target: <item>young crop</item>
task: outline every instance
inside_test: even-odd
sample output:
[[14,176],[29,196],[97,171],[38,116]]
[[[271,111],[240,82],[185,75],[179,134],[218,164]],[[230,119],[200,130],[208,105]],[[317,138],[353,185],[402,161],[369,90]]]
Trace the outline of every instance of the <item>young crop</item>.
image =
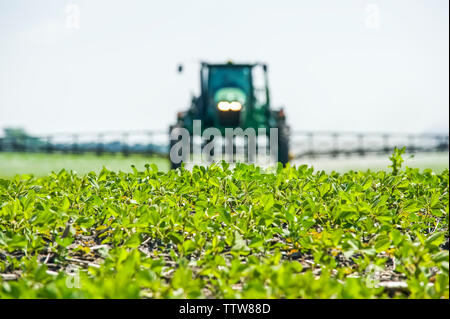
[[43,178],[23,176],[8,180],[0,180],[0,298],[310,298],[449,298],[448,214],[449,208],[449,171],[437,174],[430,170],[401,169],[401,151],[392,156],[392,171],[327,173],[305,166],[277,168],[276,172],[268,173],[252,165],[238,164],[232,169],[225,163],[208,167],[195,166],[191,171],[182,168],[163,173],[154,165],[128,173],[103,170],[98,174],[92,172],[82,176],[63,170]]

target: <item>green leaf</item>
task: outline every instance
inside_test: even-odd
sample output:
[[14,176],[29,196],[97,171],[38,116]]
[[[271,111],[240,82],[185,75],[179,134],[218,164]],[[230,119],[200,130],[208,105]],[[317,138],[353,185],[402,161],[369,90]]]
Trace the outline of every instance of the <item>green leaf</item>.
[[136,233],[129,237],[125,243],[125,246],[132,248],[136,248],[137,247],[141,244],[140,235]]
[[426,246],[438,246],[443,243],[443,242],[445,238],[445,232],[441,231],[443,232],[436,232],[426,239]]
[[377,253],[387,250],[390,246],[390,241],[389,236],[385,235],[378,235],[375,242],[375,246],[374,247]]
[[234,234],[234,244],[232,248],[230,249],[233,251],[248,251],[249,249],[247,246],[245,241],[239,232],[235,231]]

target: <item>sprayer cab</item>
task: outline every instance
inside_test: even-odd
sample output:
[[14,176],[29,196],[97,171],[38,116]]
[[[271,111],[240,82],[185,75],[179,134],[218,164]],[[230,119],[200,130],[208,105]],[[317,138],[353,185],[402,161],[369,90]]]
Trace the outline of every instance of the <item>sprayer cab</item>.
[[[218,129],[224,134],[226,128],[252,128],[256,130],[264,127],[268,133],[269,128],[279,128],[279,142],[279,161],[285,164],[288,160],[287,150],[288,146],[287,126],[283,109],[275,110],[271,109],[267,70],[267,65],[262,63],[246,64],[237,64],[230,61],[222,64],[201,63],[200,72],[200,94],[192,99],[191,105],[187,111],[178,113],[177,124],[171,127],[184,127],[193,135],[193,120],[202,120],[202,128],[213,127]],[[183,71],[181,64],[177,71]]]

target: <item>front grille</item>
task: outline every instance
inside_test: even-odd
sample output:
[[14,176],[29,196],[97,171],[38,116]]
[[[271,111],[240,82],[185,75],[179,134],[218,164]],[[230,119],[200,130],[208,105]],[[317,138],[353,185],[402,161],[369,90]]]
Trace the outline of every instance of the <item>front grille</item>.
[[238,127],[240,123],[240,117],[241,111],[219,111],[219,122],[221,126],[226,127]]

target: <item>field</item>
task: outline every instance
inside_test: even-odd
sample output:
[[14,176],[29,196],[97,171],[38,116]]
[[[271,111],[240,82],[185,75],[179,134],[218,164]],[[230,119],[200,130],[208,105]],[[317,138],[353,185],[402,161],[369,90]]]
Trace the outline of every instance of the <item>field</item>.
[[[131,172],[131,165],[135,165],[137,169],[143,170],[145,165],[155,163],[161,171],[167,172],[170,167],[168,160],[160,157],[153,157],[134,155],[127,156],[119,155],[107,155],[97,156],[93,154],[76,155],[70,154],[60,154],[4,153],[0,153],[0,178],[11,179],[16,175],[31,174],[37,177],[42,177],[46,176],[52,172],[57,172],[63,169],[68,171],[72,170],[80,174],[85,174],[93,171],[98,174],[104,166],[109,170]],[[344,173],[352,169],[364,171],[368,169],[376,171],[385,170],[389,163],[389,158],[384,156],[370,156],[366,157],[353,157],[349,158],[345,157],[332,158],[300,159],[293,162],[297,166],[305,164],[309,166],[313,166],[316,170],[324,170],[329,173],[333,171]],[[413,157],[409,156],[405,156],[405,166],[422,169],[430,168],[437,172],[441,172],[449,167],[449,153],[438,153],[436,154],[418,154]]]
[[449,171],[418,170],[402,166],[401,151],[391,156],[391,166],[379,171],[348,171],[344,173],[316,171],[306,165],[294,167],[279,167],[271,173],[256,167],[239,163],[233,170],[225,163],[208,167],[162,171],[154,164],[125,173],[103,169],[97,173],[75,174],[64,170],[37,178],[25,175],[0,181],[0,298],[326,298],[449,298],[449,258],[448,249]]
[[[334,170],[343,173],[352,170],[364,171],[368,169],[375,171],[385,170],[390,165],[389,156],[379,155],[375,156],[371,156],[357,157],[348,157],[342,156],[335,158],[328,158],[306,159],[294,161],[298,165],[306,164],[314,166],[315,169],[330,172]],[[441,172],[446,169],[449,169],[449,152],[443,153],[424,153],[412,155],[404,155],[404,165],[412,168],[427,169],[431,169],[436,172]]]
[[53,171],[57,172],[63,169],[72,170],[80,174],[85,174],[93,171],[99,173],[104,165],[108,169],[116,171],[131,171],[131,165],[135,165],[138,169],[144,169],[144,165],[148,163],[155,163],[162,170],[167,171],[170,167],[169,163],[166,159],[159,157],[132,155],[128,156],[118,155],[109,155],[107,154],[100,156],[93,154],[87,154],[79,155],[67,154],[23,153],[0,153],[0,178],[11,178],[18,174],[32,174],[38,177],[46,176]]

